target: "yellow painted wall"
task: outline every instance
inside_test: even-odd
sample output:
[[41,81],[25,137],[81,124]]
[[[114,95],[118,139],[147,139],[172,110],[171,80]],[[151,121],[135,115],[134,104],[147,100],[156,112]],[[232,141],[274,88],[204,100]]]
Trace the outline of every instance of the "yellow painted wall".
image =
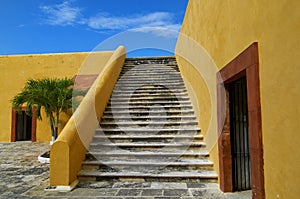
[[[0,141],[5,142],[9,142],[11,137],[11,111],[12,107],[10,101],[24,86],[26,81],[31,78],[55,77],[60,78],[67,77],[71,78],[77,74],[98,74],[99,72],[111,56],[113,52],[99,52],[95,53],[74,53],[52,54],[21,55],[5,56],[0,56],[0,72],[1,76],[0,81],[0,103],[1,107],[0,112],[0,122],[1,126],[0,131]],[[45,119],[37,122],[37,141],[51,141],[51,134],[46,116]],[[66,119],[69,117],[61,117]]]
[[[188,42],[184,36],[179,37],[175,54],[190,54],[189,60],[198,55],[194,51],[199,47],[185,45],[193,40],[205,49],[215,63],[216,67],[220,69],[233,59],[256,40],[259,46],[260,77],[263,132],[264,162],[266,198],[271,199],[275,198],[294,199],[298,198],[300,194],[300,154],[300,136],[299,132],[300,126],[300,108],[299,104],[300,98],[300,64],[299,60],[300,44],[299,36],[300,32],[300,0],[282,0],[278,1],[268,0],[190,0],[187,9],[181,32],[189,37]],[[209,107],[201,113],[201,104],[200,108],[200,120],[208,121],[211,114],[208,110],[213,108],[211,99],[199,98],[199,103]],[[193,75],[189,73],[191,65],[187,63],[177,55],[177,59],[186,79],[194,79]],[[198,82],[199,94],[207,92],[203,83],[204,77],[196,77],[194,81]],[[217,159],[217,148],[213,149],[212,159]],[[201,128],[205,131],[209,131],[202,121]],[[212,125],[216,134],[217,132],[216,124]],[[213,67],[203,65],[201,67]]]

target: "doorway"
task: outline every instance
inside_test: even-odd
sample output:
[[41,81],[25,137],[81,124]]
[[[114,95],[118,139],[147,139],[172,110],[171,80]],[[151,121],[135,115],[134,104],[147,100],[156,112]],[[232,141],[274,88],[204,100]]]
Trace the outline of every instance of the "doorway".
[[32,116],[28,116],[25,111],[27,107],[23,107],[21,111],[19,113],[14,109],[12,109],[12,121],[11,136],[11,140],[12,142],[21,141],[31,141],[35,142],[36,140],[36,121],[35,110],[34,108]]
[[255,42],[220,70],[217,76],[217,100],[218,122],[218,136],[219,168],[219,173],[220,187],[223,192],[230,192],[251,189],[253,198],[256,199],[265,199],[264,178],[264,171],[262,131],[259,73],[258,43]]
[[246,77],[242,77],[242,78],[233,82],[229,86],[229,101],[230,123],[230,133],[231,151],[232,163],[233,191],[242,191],[251,189],[251,169],[250,152],[249,143],[248,110]]
[[16,141],[26,141],[31,140],[32,122],[32,117],[27,115],[26,115],[25,111],[21,111],[20,113],[17,113],[16,128]]

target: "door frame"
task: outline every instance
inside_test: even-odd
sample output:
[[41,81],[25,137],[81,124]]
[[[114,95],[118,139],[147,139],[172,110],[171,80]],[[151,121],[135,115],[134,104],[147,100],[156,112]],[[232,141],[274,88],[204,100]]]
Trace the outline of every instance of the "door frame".
[[246,76],[248,101],[248,109],[250,149],[251,172],[252,182],[252,192],[253,198],[258,198],[260,199],[265,198],[264,177],[263,147],[262,138],[262,128],[261,111],[260,92],[259,69],[258,43],[256,42],[252,44],[217,73],[217,99],[218,121],[218,131],[219,135],[218,139],[220,187],[223,192],[233,192],[232,165],[231,147],[230,138],[230,125],[229,102],[229,90],[228,85],[234,81]]
[[[17,113],[16,109],[12,108],[12,112],[11,133],[11,142],[16,142],[16,136],[17,138],[16,132],[17,134],[17,127],[16,129],[17,123]],[[33,107],[32,114],[32,119],[31,136],[31,140],[32,142],[36,142],[36,132],[37,118],[35,113],[36,109],[34,108]],[[22,111],[26,111],[26,107],[22,107],[21,109]]]

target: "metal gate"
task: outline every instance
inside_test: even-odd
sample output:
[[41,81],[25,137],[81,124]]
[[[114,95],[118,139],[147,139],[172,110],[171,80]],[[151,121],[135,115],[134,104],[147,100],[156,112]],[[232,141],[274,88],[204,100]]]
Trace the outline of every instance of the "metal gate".
[[19,113],[15,113],[17,114],[16,133],[16,141],[20,141],[31,140],[32,126],[32,117],[27,115],[26,115],[25,111],[23,111]]
[[246,76],[228,85],[229,87],[230,113],[230,123],[231,145],[232,155],[233,181],[233,185],[234,191],[238,191],[247,190],[251,189],[251,167],[250,158],[249,139],[248,116],[247,88],[246,81]]

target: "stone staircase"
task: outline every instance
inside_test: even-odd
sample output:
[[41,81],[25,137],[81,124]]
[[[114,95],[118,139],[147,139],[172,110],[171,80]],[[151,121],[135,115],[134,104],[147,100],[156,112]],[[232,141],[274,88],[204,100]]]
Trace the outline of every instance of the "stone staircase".
[[208,158],[209,154],[205,150],[205,146],[189,97],[174,57],[159,57],[153,58],[126,59],[122,71],[103,116],[99,127],[96,132],[81,170],[78,175],[80,180],[91,180],[114,179],[126,181],[138,180],[153,181],[196,181],[217,182],[217,175],[213,170],[213,163]]

